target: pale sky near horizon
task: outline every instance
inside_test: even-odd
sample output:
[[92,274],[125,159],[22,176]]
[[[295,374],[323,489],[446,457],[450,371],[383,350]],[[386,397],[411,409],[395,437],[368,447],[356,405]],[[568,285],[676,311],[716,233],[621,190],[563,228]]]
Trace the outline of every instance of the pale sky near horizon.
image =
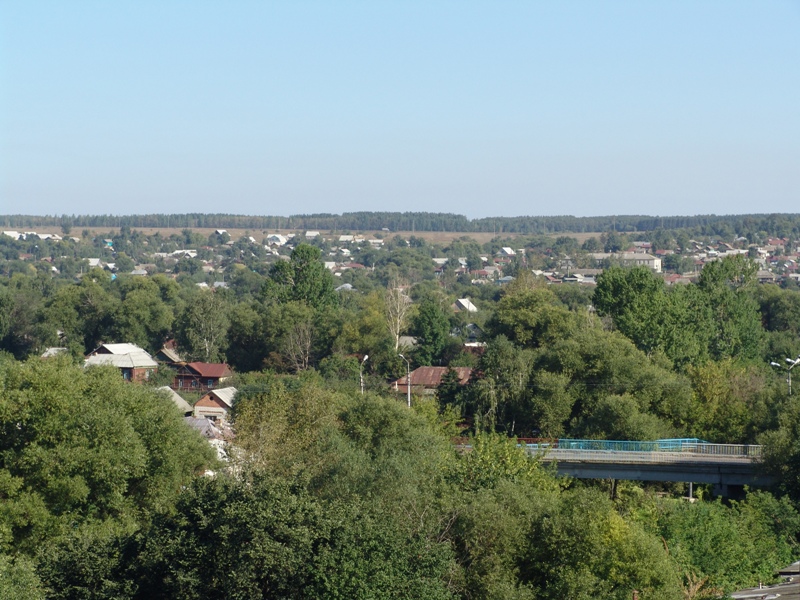
[[366,210],[453,212],[471,217],[537,215],[800,213],[800,0],[764,1],[405,1],[83,1],[1,0],[0,5],[0,214],[61,214],[226,213],[272,215]]

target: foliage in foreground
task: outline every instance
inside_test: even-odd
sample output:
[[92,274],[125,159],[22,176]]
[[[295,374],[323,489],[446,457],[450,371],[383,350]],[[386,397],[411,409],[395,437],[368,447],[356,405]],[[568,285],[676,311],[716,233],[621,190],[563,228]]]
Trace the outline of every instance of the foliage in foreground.
[[[623,485],[616,501],[598,487],[559,479],[501,434],[478,434],[466,450],[453,448],[438,417],[423,404],[411,412],[398,400],[331,389],[316,375],[254,378],[236,409],[241,452],[234,476],[191,477],[208,452],[167,402],[142,388],[117,382],[116,373],[36,360],[28,363],[5,362],[2,367],[3,493],[0,502],[5,545],[0,556],[0,596],[28,598],[410,598],[629,599],[634,588],[649,599],[712,598],[727,590],[762,580],[796,556],[800,517],[789,501],[760,492],[732,505],[706,501],[693,504],[652,495],[632,484]],[[104,419],[115,418],[113,430],[70,414],[89,405]]]

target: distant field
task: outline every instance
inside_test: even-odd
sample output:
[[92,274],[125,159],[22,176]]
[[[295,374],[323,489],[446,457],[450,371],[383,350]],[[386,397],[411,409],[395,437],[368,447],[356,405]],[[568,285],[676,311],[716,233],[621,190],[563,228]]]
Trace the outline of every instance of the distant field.
[[[386,233],[379,231],[368,230],[364,231],[348,231],[347,233],[359,234],[371,237],[381,233],[388,238],[398,235],[404,238],[415,236],[432,243],[447,244],[458,238],[465,237],[471,238],[481,244],[489,242],[499,235],[493,233],[475,232],[420,232],[402,231]],[[84,230],[88,230],[95,235],[104,235],[108,234],[112,236],[119,228],[101,227],[74,227],[69,235],[79,237]],[[134,227],[133,229],[151,235],[158,232],[165,237],[181,233],[184,228],[166,228]],[[264,230],[227,228],[227,230],[234,240],[245,234],[255,236],[265,234]],[[553,237],[567,236],[575,238],[581,243],[592,236],[599,237],[600,233],[561,233],[549,235]],[[60,227],[40,227],[35,230],[41,233],[52,233],[62,235]],[[214,232],[216,228],[192,228],[192,230],[206,236]],[[303,231],[293,230],[279,230],[271,229],[267,233],[303,233]],[[524,234],[505,233],[500,237],[519,237]],[[343,232],[332,233],[328,231],[320,230],[323,236],[337,235]]]

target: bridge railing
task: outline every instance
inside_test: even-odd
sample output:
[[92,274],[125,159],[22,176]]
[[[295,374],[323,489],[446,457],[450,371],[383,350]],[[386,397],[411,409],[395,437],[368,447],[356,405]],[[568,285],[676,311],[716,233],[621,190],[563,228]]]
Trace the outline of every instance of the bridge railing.
[[669,439],[650,441],[598,440],[563,439],[549,440],[519,439],[519,443],[531,451],[557,450],[561,452],[566,450],[583,452],[630,453],[685,454],[724,457],[760,458],[762,454],[762,447],[757,445],[725,444],[715,444],[694,438]]

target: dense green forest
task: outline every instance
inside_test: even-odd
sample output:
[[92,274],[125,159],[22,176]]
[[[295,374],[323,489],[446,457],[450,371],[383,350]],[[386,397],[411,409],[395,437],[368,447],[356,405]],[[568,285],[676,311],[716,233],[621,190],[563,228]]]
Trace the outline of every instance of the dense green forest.
[[684,229],[692,234],[731,237],[740,236],[750,238],[758,232],[765,231],[780,237],[785,235],[800,236],[800,214],[709,215],[687,216],[651,216],[633,215],[586,217],[562,216],[536,216],[496,217],[469,219],[462,215],[447,213],[405,212],[354,212],[340,214],[319,214],[280,216],[254,216],[219,214],[89,215],[62,215],[44,216],[22,215],[0,215],[0,226],[8,228],[62,227],[157,228],[245,228],[257,230],[293,229],[301,230],[316,229],[335,231],[379,231],[384,228],[394,231],[428,231],[536,234],[599,232],[609,231],[626,232],[641,232]]
[[[549,285],[516,257],[504,269],[515,277],[508,285],[475,285],[459,266],[496,253],[502,237],[483,247],[465,237],[441,248],[417,239],[387,239],[383,248],[353,247],[348,259],[371,268],[348,269],[336,278],[322,262],[333,249],[324,239],[270,253],[260,244],[185,231],[173,237],[147,236],[125,226],[108,234],[115,246],[83,234],[80,242],[0,239],[0,429],[0,598],[574,598],[645,599],[719,598],[734,589],[773,579],[775,570],[800,557],[800,401],[786,389],[786,370],[769,366],[800,355],[800,292],[790,280],[783,285],[757,283],[756,266],[745,254],[706,264],[694,283],[671,286],[648,269],[611,266],[598,276],[595,286]],[[739,500],[714,499],[703,486],[689,503],[683,485],[587,482],[561,478],[517,447],[515,437],[638,439],[696,437],[714,442],[764,444],[767,468],[780,480],[773,490],[750,490]],[[172,380],[166,367],[144,385],[126,383],[113,368],[83,368],[83,356],[104,342],[131,342],[154,354],[170,338],[187,359],[228,362],[234,369],[238,393],[231,420],[236,434],[225,464],[155,388]],[[449,375],[434,396],[416,395],[409,410],[390,384],[407,369],[401,351],[412,365],[471,366],[473,376],[465,386]],[[529,239],[547,261],[579,250],[574,241]],[[127,266],[118,272],[87,265],[93,255]],[[146,276],[130,275],[126,267],[152,260],[157,270]],[[453,311],[454,300],[467,297],[479,308],[475,313]],[[54,360],[38,357],[50,345],[69,348]],[[468,435],[471,449],[461,452],[452,439]],[[477,329],[480,353],[463,345]],[[185,247],[197,247],[196,256],[168,254]],[[400,335],[415,337],[414,347],[399,347]],[[437,272],[431,257],[449,259]],[[359,392],[362,369],[367,393]],[[679,246],[675,235],[663,245]]]

